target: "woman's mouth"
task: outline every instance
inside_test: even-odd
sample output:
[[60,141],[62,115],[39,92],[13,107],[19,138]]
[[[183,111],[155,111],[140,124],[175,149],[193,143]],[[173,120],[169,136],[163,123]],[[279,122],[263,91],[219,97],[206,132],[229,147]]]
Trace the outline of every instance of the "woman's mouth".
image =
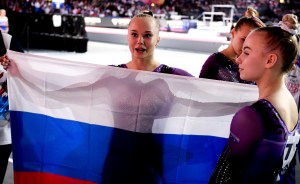
[[147,50],[143,48],[135,48],[135,49],[138,53],[142,53],[143,52]]

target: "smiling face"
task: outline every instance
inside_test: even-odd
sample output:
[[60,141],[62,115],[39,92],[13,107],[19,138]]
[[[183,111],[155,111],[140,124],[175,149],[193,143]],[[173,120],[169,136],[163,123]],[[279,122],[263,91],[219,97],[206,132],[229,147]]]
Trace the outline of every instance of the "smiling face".
[[261,33],[254,32],[249,34],[245,41],[243,46],[243,50],[242,54],[238,57],[237,62],[239,64],[240,78],[244,80],[253,81],[257,81],[263,74],[266,68],[266,64],[270,56],[270,55],[266,50],[266,42],[262,33]]
[[157,26],[154,18],[150,17],[134,17],[131,21],[128,28],[128,42],[132,57],[132,60],[137,59],[153,59],[154,49],[159,42],[160,38],[159,37],[159,30],[158,26]]

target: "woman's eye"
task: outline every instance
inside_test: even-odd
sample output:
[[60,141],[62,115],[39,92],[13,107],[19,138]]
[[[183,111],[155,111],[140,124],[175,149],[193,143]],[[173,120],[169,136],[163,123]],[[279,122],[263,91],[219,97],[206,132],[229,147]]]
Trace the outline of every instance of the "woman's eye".
[[137,37],[137,33],[131,33],[131,34],[133,37]]
[[145,34],[144,38],[145,37],[146,38],[150,38],[154,35],[150,34]]

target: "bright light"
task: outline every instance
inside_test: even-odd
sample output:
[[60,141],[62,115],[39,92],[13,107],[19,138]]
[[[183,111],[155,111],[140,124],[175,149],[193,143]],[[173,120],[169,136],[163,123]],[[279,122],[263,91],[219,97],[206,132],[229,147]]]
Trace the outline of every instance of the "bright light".
[[285,0],[280,0],[280,3],[285,3]]
[[156,5],[153,3],[151,3],[151,6],[154,7]]
[[62,20],[61,15],[53,15],[52,19],[53,23],[53,26],[56,27],[60,27],[61,25]]

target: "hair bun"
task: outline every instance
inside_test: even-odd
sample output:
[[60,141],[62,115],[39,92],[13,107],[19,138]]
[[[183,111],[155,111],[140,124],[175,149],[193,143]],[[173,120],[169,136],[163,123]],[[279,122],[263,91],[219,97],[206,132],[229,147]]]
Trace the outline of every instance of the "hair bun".
[[282,22],[286,24],[290,29],[297,29],[298,27],[298,17],[296,15],[292,14],[287,14],[282,17]]
[[245,13],[245,16],[248,17],[258,17],[259,15],[258,11],[251,7],[248,7]]
[[257,27],[265,27],[266,25],[258,18],[259,14],[258,11],[251,7],[248,7],[246,13],[245,11],[244,17],[246,17],[248,19],[252,19],[255,23]]
[[298,17],[296,15],[292,14],[287,14],[282,17],[282,21],[279,22],[278,25],[280,27],[284,30],[290,33],[295,35],[296,34],[298,33]]

